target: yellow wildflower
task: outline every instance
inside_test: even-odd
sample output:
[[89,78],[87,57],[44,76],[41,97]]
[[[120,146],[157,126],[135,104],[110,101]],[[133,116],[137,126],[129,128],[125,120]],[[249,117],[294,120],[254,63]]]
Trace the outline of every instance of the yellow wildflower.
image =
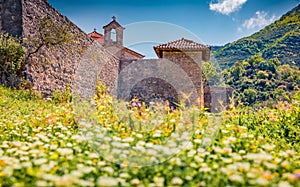
[[0,166],[4,167],[6,164],[7,163],[3,160],[0,160]]

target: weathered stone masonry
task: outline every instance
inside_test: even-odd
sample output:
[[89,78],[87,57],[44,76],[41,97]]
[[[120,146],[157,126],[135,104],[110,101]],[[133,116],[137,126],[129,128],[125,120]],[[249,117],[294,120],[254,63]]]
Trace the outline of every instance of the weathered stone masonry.
[[10,34],[16,36],[21,36],[22,34],[22,6],[21,1],[13,0],[0,0],[0,32],[3,31],[1,32],[9,31]]
[[[118,72],[118,60],[114,57],[105,51],[103,47],[97,44],[91,39],[79,28],[66,17],[62,15],[52,7],[44,0],[0,0],[0,31],[10,33],[8,34],[20,36],[26,39],[39,37],[37,31],[41,23],[41,19],[46,18],[50,19],[55,23],[62,25],[68,26],[70,34],[77,37],[71,43],[64,46],[49,48],[43,46],[38,53],[31,57],[30,62],[26,68],[26,72],[32,77],[33,83],[33,88],[41,92],[45,95],[50,95],[55,89],[63,90],[69,86],[74,86],[84,95],[88,95],[88,90],[81,88],[81,84],[74,84],[75,80],[84,81],[84,87],[92,89],[96,78],[100,79],[107,84],[109,91],[111,91],[116,87]],[[96,58],[97,60],[93,62],[86,53],[91,51],[89,50],[98,50],[94,55],[98,55]],[[80,72],[76,78],[75,73],[78,69],[80,67]],[[80,66],[79,66],[82,60],[84,65]]]
[[183,101],[188,105],[194,104],[208,108],[210,111],[215,112],[221,111],[227,107],[232,96],[232,89],[224,87],[216,87],[208,86],[204,88],[202,77],[202,61],[209,61],[210,57],[210,47],[195,42],[187,39],[182,38],[168,43],[155,46],[154,49],[159,58],[160,59],[139,59],[135,60],[125,59],[120,59],[118,89],[118,97],[129,100],[135,97],[147,103],[152,102],[169,100],[169,103],[176,105],[179,101]]
[[[57,89],[63,91],[67,86],[72,86],[73,90],[84,97],[92,96],[95,90],[96,82],[100,79],[107,87],[109,92],[123,99],[130,99],[135,96],[146,102],[153,101],[163,101],[168,100],[175,103],[186,94],[190,96],[190,104],[196,104],[210,108],[211,111],[219,111],[220,106],[219,100],[225,101],[225,106],[228,102],[228,98],[232,95],[232,90],[220,87],[211,87],[203,88],[201,66],[201,61],[208,61],[210,57],[210,48],[201,44],[183,38],[179,40],[160,45],[154,47],[159,59],[142,59],[144,56],[123,46],[122,44],[124,28],[116,22],[115,17],[109,25],[104,26],[105,34],[104,44],[97,43],[89,37],[66,17],[62,15],[48,4],[45,0],[0,0],[0,32],[8,33],[12,35],[19,36],[26,40],[39,37],[38,29],[43,18],[50,19],[58,25],[63,25],[68,27],[69,33],[74,37],[73,41],[66,45],[49,48],[45,46],[41,48],[39,52],[33,55],[30,59],[25,71],[33,82],[33,88],[47,96]],[[110,33],[114,28],[117,32],[117,36],[115,41],[111,39]]]

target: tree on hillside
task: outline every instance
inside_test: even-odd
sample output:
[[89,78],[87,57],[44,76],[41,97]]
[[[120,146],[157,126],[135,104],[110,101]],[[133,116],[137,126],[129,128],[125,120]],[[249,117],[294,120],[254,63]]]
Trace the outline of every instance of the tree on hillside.
[[222,83],[222,74],[218,72],[217,71],[217,70],[213,63],[209,62],[203,62],[202,65],[202,74],[203,78],[204,86],[214,86],[221,85]]
[[256,103],[263,102],[270,100],[284,99],[288,96],[299,90],[300,84],[300,72],[299,68],[295,66],[293,67],[289,65],[282,65],[278,59],[272,59],[266,60],[259,56],[255,56],[247,61],[241,62],[237,62],[234,66],[223,71],[225,83],[234,88],[237,101],[244,103],[246,105],[252,105]]

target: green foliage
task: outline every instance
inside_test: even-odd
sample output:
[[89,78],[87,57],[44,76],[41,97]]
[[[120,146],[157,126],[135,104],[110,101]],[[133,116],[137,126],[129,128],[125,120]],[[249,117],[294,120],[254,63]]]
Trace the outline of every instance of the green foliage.
[[41,53],[41,49],[45,47],[49,49],[53,48],[62,47],[67,48],[68,44],[72,42],[74,36],[70,33],[70,29],[68,25],[57,24],[56,22],[51,19],[47,17],[45,18],[41,18],[40,23],[38,27],[37,36],[32,37],[27,39],[24,41],[24,45],[29,49],[26,54],[25,59],[25,63],[29,63],[29,59],[34,55]]
[[233,76],[234,80],[238,80],[245,72],[245,69],[244,71],[243,66],[238,63],[236,63],[236,65],[232,68],[231,75]]
[[[300,97],[296,95],[290,102],[279,102],[272,108],[240,107],[224,112],[220,118],[218,128],[212,128],[216,135],[214,139],[208,139],[205,129],[209,127],[207,121],[209,117],[203,113],[199,113],[197,126],[199,127],[189,139],[185,147],[165,162],[145,167],[128,167],[108,161],[108,157],[101,157],[102,152],[97,152],[96,145],[89,144],[77,127],[73,109],[71,103],[62,103],[58,105],[36,98],[30,99],[29,92],[12,90],[0,86],[0,185],[5,186],[142,186],[284,186],[300,186],[300,175],[299,159],[300,155],[300,128],[299,124],[300,116]],[[172,113],[162,112],[148,116],[152,112],[145,110],[128,110],[132,117],[118,118],[123,116],[122,110],[108,112],[102,109],[114,103],[100,84],[97,98],[108,101],[97,104],[98,112],[97,117],[100,122],[110,128],[109,132],[113,140],[121,139],[132,147],[138,143],[140,150],[146,150],[145,157],[147,157],[147,150],[155,150],[149,145],[155,145],[165,134],[153,136],[154,131],[169,132],[169,126],[178,128],[191,122],[196,116],[186,110],[176,111]],[[156,129],[146,132],[141,136],[136,132],[131,131],[128,122],[136,123],[140,121],[150,122],[156,118]],[[129,147],[118,147],[113,151],[120,152],[119,157],[127,151]],[[210,146],[203,146],[203,142],[211,141]],[[117,137],[113,135],[121,135]]]
[[257,93],[257,91],[253,89],[249,88],[250,89],[245,89],[243,93],[242,100],[243,102],[251,105],[256,101]]
[[[30,60],[33,55],[43,55],[42,48],[46,47],[49,49],[56,47],[62,47],[67,48],[71,42],[74,36],[70,33],[68,25],[62,25],[58,24],[49,18],[41,18],[40,23],[38,27],[37,35],[30,38],[24,38],[24,40],[3,34],[0,35],[0,84],[3,84],[7,86],[18,88],[30,88],[30,84],[25,78],[23,74],[26,69],[26,65],[31,62]],[[40,62],[41,64],[48,63],[48,61]],[[28,50],[26,52],[23,48],[23,45]]]
[[7,35],[9,34],[0,34],[0,83],[12,87],[18,86],[20,82],[20,78],[21,70],[22,63],[24,59],[24,56],[25,52],[22,47],[20,39],[10,36]]
[[296,85],[299,85],[300,83],[300,72],[298,68],[299,67],[292,67],[288,65],[281,65],[283,66],[279,66],[277,71],[279,76],[282,80],[286,80],[288,82],[292,83]]
[[68,87],[66,89],[62,91],[58,90],[55,90],[52,95],[51,100],[55,103],[57,104],[62,103],[70,103],[72,100],[72,96],[71,89],[72,88]]
[[[220,64],[223,69],[233,66],[235,62],[240,61],[246,61],[253,56],[258,55],[262,56],[265,59],[269,59],[278,58],[283,64],[296,65],[300,68],[300,55],[299,57],[300,45],[300,4],[298,6],[280,18],[280,19],[256,33],[250,36],[228,44],[221,48],[219,48],[213,52],[214,56]],[[273,68],[271,67],[265,67],[268,68]]]
[[221,73],[217,72],[217,70],[213,63],[209,62],[202,62],[202,73],[204,85],[214,86],[222,84],[222,77]]
[[237,103],[242,103],[246,105],[252,105],[256,103],[264,102],[272,100],[276,100],[281,99],[285,100],[291,97],[294,93],[299,91],[300,75],[300,71],[298,67],[292,66],[286,64],[282,66],[278,59],[274,59],[266,60],[259,56],[255,56],[250,58],[248,62],[237,62],[234,66],[223,71],[225,83],[234,88]]
[[270,76],[269,75],[266,71],[260,70],[257,72],[257,78],[260,79],[266,79]]

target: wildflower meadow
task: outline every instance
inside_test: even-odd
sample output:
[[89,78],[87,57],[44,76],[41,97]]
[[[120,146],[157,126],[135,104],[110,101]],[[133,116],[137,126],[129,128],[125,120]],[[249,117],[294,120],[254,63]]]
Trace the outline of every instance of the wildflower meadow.
[[141,186],[254,186],[276,186],[281,187],[300,186],[300,97],[296,95],[292,100],[278,103],[272,107],[252,107],[234,108],[217,115],[208,114],[204,109],[179,107],[175,111],[162,104],[154,107],[136,106],[130,107],[129,103],[118,103],[104,91],[98,91],[94,100],[95,109],[85,114],[92,115],[90,119],[84,121],[84,111],[77,110],[73,102],[62,99],[43,100],[37,94],[27,91],[13,90],[0,86],[0,186]]

